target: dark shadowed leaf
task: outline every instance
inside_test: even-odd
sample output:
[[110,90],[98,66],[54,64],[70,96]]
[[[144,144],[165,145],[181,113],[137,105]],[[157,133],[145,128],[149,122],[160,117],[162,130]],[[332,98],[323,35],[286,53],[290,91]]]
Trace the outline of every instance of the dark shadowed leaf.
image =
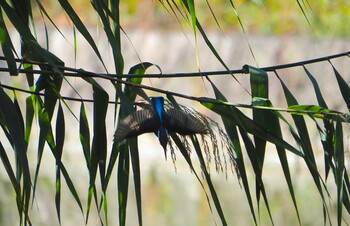
[[3,16],[2,11],[0,11],[0,41],[2,49],[2,51],[5,57],[9,71],[10,75],[18,75],[16,61],[15,62],[14,51],[16,53],[7,29],[5,24]]
[[14,104],[10,98],[4,91],[1,87],[0,89],[0,111],[3,118],[4,123],[6,126],[11,139],[10,142],[13,146],[14,150],[19,161],[20,173],[21,175],[23,172],[23,191],[22,196],[20,202],[22,206],[22,209],[20,209],[24,214],[24,220],[28,217],[29,204],[31,191],[31,179],[28,161],[26,153],[26,146],[24,138],[23,123],[23,119],[20,123],[20,117],[18,113]]

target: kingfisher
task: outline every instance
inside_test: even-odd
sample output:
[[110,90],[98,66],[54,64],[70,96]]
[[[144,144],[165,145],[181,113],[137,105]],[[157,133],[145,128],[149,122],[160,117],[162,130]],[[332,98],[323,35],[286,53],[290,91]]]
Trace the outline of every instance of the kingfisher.
[[165,158],[167,157],[166,150],[169,137],[169,132],[177,133],[181,135],[206,134],[208,130],[203,122],[193,116],[193,115],[186,113],[180,109],[172,108],[168,108],[164,109],[164,97],[152,97],[151,100],[152,108],[135,111],[127,116],[120,122],[114,135],[114,141],[119,142],[127,138],[135,137],[144,133],[154,132],[158,138],[159,141],[164,150]]

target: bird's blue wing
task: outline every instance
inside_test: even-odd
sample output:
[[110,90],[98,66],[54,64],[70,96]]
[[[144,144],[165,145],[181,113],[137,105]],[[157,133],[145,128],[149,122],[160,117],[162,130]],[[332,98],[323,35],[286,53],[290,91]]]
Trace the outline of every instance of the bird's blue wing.
[[160,125],[160,121],[158,116],[157,116],[153,110],[150,110],[146,109],[144,110],[140,110],[133,113],[125,117],[118,126],[116,132],[115,130],[114,139],[115,142],[119,142],[125,139],[125,138],[137,136],[144,133],[151,132],[155,132],[159,129]]
[[166,110],[163,116],[164,118],[164,125],[166,129],[170,132],[174,132],[178,133],[182,135],[187,135],[194,134],[198,133],[203,134],[207,133],[207,129],[205,125],[198,119],[191,115],[186,113],[181,110],[173,108],[171,108]]

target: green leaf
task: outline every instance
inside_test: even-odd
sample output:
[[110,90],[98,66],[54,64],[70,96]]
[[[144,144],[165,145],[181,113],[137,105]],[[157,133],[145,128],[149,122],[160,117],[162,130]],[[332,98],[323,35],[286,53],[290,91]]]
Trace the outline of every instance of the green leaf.
[[194,33],[195,39],[197,39],[196,30],[197,20],[196,16],[195,5],[194,0],[183,0],[183,3],[186,5],[191,16],[191,19],[192,29]]
[[[316,186],[322,200],[325,213],[329,216],[328,208],[325,203],[325,198],[323,192],[323,188],[327,191],[323,181],[318,171],[310,139],[308,131],[305,120],[304,120],[303,116],[297,115],[292,115],[292,117],[299,135],[303,140],[296,140],[301,147],[305,156],[304,155],[304,160],[307,166]],[[288,88],[277,74],[278,79],[279,79],[283,89],[288,106],[298,105],[297,101]]]
[[[112,26],[109,19],[111,18],[107,17],[112,14],[109,9],[105,2],[103,1],[91,0],[93,1],[90,1],[96,12],[99,17],[102,24],[109,43],[111,46],[112,52],[114,59],[114,64],[116,73],[120,74],[123,73],[124,62],[121,51],[120,38],[119,24],[113,24],[116,26],[114,31],[112,31]],[[116,15],[118,19],[117,20],[119,19],[119,15]],[[112,16],[111,19],[116,19]],[[120,7],[118,5],[118,3],[116,7]]]
[[67,0],[59,0],[59,2],[70,18],[75,26],[85,39],[90,45],[96,54],[96,55],[101,62],[107,72],[107,69],[105,65],[101,55],[94,40],[88,31],[84,24],[76,13],[73,8]]
[[84,103],[82,101],[80,109],[79,131],[80,137],[80,141],[82,146],[83,152],[88,170],[90,171],[91,164],[90,153],[90,134],[89,123],[86,114]]
[[[125,86],[124,91],[125,95],[132,101],[134,101],[135,100],[137,95],[141,96],[142,97],[147,100],[148,99],[149,99],[147,95],[144,90],[138,87],[130,86]],[[155,65],[154,64],[147,62],[144,62],[140,63],[131,67],[128,74],[133,75],[140,75],[145,74],[146,70],[150,67]],[[127,81],[133,83],[137,84],[141,84],[143,79],[142,77],[138,78],[132,77],[134,78],[127,78]]]
[[339,119],[336,124],[335,139],[335,146],[334,150],[335,150],[334,156],[335,166],[335,180],[337,188],[337,215],[338,225],[340,226],[342,221],[342,206],[344,199],[344,195],[347,196],[344,189],[344,177],[343,177],[345,170],[344,157],[344,153],[343,134],[342,123]]
[[208,98],[201,98],[201,104],[229,120],[232,120],[235,124],[243,129],[247,132],[253,135],[257,136],[270,142],[276,145],[284,148],[290,151],[296,155],[302,157],[304,156],[304,154],[282,139],[272,132],[267,130],[246,116],[240,111],[235,107],[226,102],[222,102],[215,105],[215,100]]
[[350,109],[350,88],[346,81],[343,78],[333,65],[332,64],[333,70],[334,72],[340,89],[342,96],[346,104],[348,109]]
[[74,185],[69,175],[69,174],[66,169],[62,163],[61,161],[60,163],[60,169],[63,176],[69,189],[69,190],[73,196],[80,209],[80,210],[83,215],[83,208],[77,191],[76,190]]
[[[293,203],[297,216],[299,223],[301,226],[301,221],[299,212],[295,196],[294,187],[292,183],[292,181],[290,173],[288,161],[285,149],[276,145],[276,149],[280,160],[283,171],[288,187]],[[264,127],[275,134],[282,139],[283,139],[281,126],[280,125],[279,118],[280,118],[285,121],[285,120],[282,115],[278,112],[268,110],[264,110],[266,115],[266,121],[270,122],[268,123],[264,123]],[[273,107],[272,103],[268,100],[264,99],[266,100],[264,102],[260,101],[262,100],[261,98],[259,102],[258,100],[259,106],[262,106]]]
[[[253,145],[248,145],[252,147],[247,150],[249,155],[257,178],[256,185],[256,191],[257,201],[259,205],[261,191],[265,197],[264,198],[271,221],[272,222],[271,212],[267,201],[263,186],[262,177],[266,147],[266,140],[262,139],[258,136],[254,136],[255,149]],[[259,106],[260,101],[256,103],[256,100],[261,98],[268,99],[268,88],[269,90],[268,81],[268,77],[266,72],[257,68],[251,66],[245,65],[245,70],[249,72],[250,76],[250,80],[252,97],[252,106]],[[268,128],[269,116],[266,110],[258,109],[253,109],[253,121],[258,123],[265,128]],[[248,142],[250,139],[244,139]]]
[[140,170],[139,153],[137,138],[133,138],[135,139],[129,139],[128,143],[129,143],[130,150],[130,154],[133,172],[136,201],[139,224],[140,225],[142,225],[142,209],[141,200],[142,202],[141,195],[141,174]]
[[26,113],[25,130],[25,139],[26,145],[27,147],[29,142],[31,131],[34,115],[35,110],[34,109],[34,105],[33,100],[35,97],[31,95],[26,98]]
[[15,52],[16,53],[7,29],[5,24],[3,16],[2,11],[0,11],[0,41],[2,49],[2,51],[5,57],[9,71],[10,75],[18,75],[17,67],[15,59],[13,52]]
[[[334,168],[332,159],[334,155],[333,136],[334,138],[334,128],[333,124],[330,119],[324,118],[323,121],[324,125],[324,129],[317,127],[319,131],[322,144],[324,150],[325,172],[325,176],[326,180],[327,180],[330,169],[330,168]],[[324,109],[328,109],[328,107],[324,99],[318,84],[316,80],[313,75],[309,72],[305,66],[303,66],[304,69],[314,88],[318,103],[321,109],[313,109],[323,113],[324,113]],[[318,114],[320,113],[317,113],[312,115],[316,118]],[[302,106],[298,105],[296,106],[299,108]],[[305,108],[309,108],[308,106],[304,106]],[[295,106],[293,106],[288,107],[291,108]]]
[[31,190],[31,179],[29,167],[26,150],[26,146],[24,137],[23,124],[23,119],[22,122],[14,104],[9,97],[1,87],[0,90],[0,111],[2,115],[4,123],[8,129],[9,134],[11,139],[10,142],[13,146],[14,150],[16,154],[16,158],[18,158],[19,162],[20,169],[23,174],[23,193],[21,202],[23,209],[21,209],[24,213],[24,219],[27,219],[28,215],[29,205]]
[[[235,159],[243,185],[248,202],[251,213],[255,224],[256,225],[258,224],[255,212],[249,187],[245,164],[244,163],[244,159],[240,142],[237,129],[237,124],[235,124],[233,120],[230,120],[230,118],[227,118],[220,114],[222,120],[226,131],[230,139],[234,149],[235,155]],[[213,89],[216,97],[218,101],[227,101],[226,97],[225,97],[215,85],[209,78],[207,78],[209,82],[210,82]],[[205,103],[200,102],[205,106]]]
[[101,185],[103,189],[105,186],[105,170],[106,164],[107,146],[106,123],[106,117],[108,105],[109,97],[106,91],[99,85],[96,82],[93,86],[94,111],[93,118],[93,139],[91,156],[91,160],[92,168],[99,166]]
[[128,146],[124,145],[126,144],[121,144],[119,157],[117,174],[118,190],[119,213],[119,225],[121,226],[125,226],[126,224],[126,209],[128,193],[129,177],[129,167],[130,163],[129,162],[130,160]]
[[55,198],[56,210],[59,222],[61,222],[61,174],[60,176],[61,169],[60,165],[63,149],[65,133],[65,123],[63,111],[61,104],[59,104],[58,109],[56,123],[56,144],[55,148],[54,153],[56,160],[56,189]]
[[56,122],[56,147],[55,152],[56,150],[55,156],[57,161],[61,161],[65,137],[65,120],[63,111],[61,103],[59,103],[58,108]]
[[16,177],[5,149],[0,141],[0,157],[2,161],[4,167],[6,171],[7,175],[11,182],[13,188],[16,194],[16,201],[21,204],[19,206],[18,204],[20,215],[23,211],[24,213],[23,207],[25,203],[22,197],[20,186],[21,187],[20,181],[16,179]]

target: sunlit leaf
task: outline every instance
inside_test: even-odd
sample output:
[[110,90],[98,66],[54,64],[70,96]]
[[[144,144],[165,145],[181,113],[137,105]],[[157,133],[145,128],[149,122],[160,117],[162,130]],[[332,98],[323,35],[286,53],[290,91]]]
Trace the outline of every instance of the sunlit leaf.
[[[239,137],[237,129],[237,124],[233,121],[221,114],[220,115],[222,120],[224,124],[224,126],[229,137],[234,148],[235,154],[235,160],[237,164],[238,169],[243,185],[249,206],[255,225],[257,225],[257,220],[254,208],[248,181],[245,164]],[[211,80],[208,79],[214,91],[217,100],[220,101],[227,101],[226,97],[224,96]],[[206,106],[206,103],[202,104],[210,109],[214,106],[210,105]]]

